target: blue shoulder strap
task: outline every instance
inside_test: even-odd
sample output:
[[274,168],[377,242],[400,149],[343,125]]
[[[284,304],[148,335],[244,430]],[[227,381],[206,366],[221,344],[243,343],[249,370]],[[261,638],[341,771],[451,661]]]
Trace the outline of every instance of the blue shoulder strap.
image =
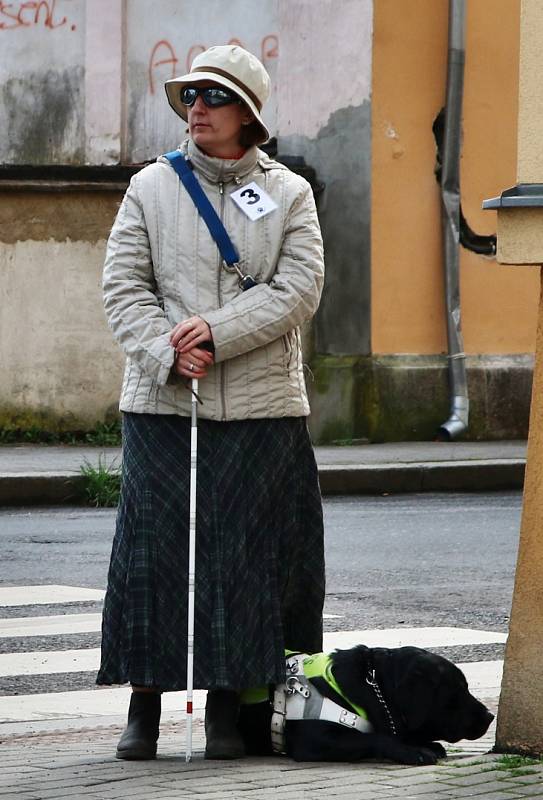
[[184,154],[177,150],[165,154],[165,158],[167,158],[179,177],[194,203],[207,226],[220,251],[222,258],[229,267],[239,262],[239,255],[220,219],[197,179]]

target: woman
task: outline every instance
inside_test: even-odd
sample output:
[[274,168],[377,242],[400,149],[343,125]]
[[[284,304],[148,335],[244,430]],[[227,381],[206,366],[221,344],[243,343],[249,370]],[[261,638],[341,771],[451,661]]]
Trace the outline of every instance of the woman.
[[[315,314],[323,283],[322,245],[312,192],[306,181],[271,159],[255,146],[269,137],[259,112],[269,93],[269,77],[257,58],[236,45],[210,48],[194,60],[190,73],[165,84],[170,105],[188,124],[189,139],[180,147],[240,253],[239,270],[254,277],[258,285],[242,292],[236,272],[226,270],[216,245],[190,197],[166,157],[143,169],[132,179],[110,235],[104,273],[105,308],[111,328],[127,356],[120,406],[123,413],[123,465],[122,488],[104,608],[99,684],[131,682],[133,688],[127,726],[116,749],[119,758],[153,758],[157,750],[161,692],[186,688],[186,641],[191,377],[199,378],[199,404],[195,644],[194,686],[209,689],[206,706],[206,758],[235,758],[243,755],[243,745],[236,727],[240,691],[284,680],[284,650],[321,651],[324,580],[322,513],[317,472],[305,422],[308,411],[298,325]],[[229,195],[250,184],[244,201],[268,197],[268,211],[252,221]]]

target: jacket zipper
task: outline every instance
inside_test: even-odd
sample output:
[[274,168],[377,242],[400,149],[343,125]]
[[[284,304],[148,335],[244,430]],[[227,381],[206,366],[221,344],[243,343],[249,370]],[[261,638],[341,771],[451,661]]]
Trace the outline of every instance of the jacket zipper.
[[[226,417],[226,406],[225,383],[225,369],[226,365],[223,361],[219,366],[220,370],[220,393],[222,408],[221,419],[224,421]],[[222,269],[222,257],[219,251],[218,270],[218,298],[219,308],[223,306],[222,297],[221,283]],[[224,209],[224,182],[220,181],[219,184],[220,206],[220,219],[223,223]]]

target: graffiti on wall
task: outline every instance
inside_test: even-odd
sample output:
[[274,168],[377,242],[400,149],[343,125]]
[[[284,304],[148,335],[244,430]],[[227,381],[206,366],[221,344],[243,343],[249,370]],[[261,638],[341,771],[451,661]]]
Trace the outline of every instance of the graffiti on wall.
[[[164,79],[162,67],[170,68],[171,73],[169,77],[174,78],[178,72],[177,66],[180,61],[172,44],[166,39],[161,39],[155,43],[151,49],[148,64],[148,89],[151,94],[155,93],[156,74],[157,70],[161,69],[161,83]],[[262,38],[260,49],[260,58],[265,65],[267,61],[278,58],[279,43],[277,35],[269,34]],[[193,44],[188,48],[184,62],[184,68],[189,71],[195,57],[208,48],[202,44]],[[239,39],[233,37],[227,44],[245,46]]]
[[12,30],[20,28],[39,27],[50,30],[69,26],[72,31],[76,31],[76,24],[70,24],[67,16],[62,16],[57,8],[57,0],[41,0],[21,2],[4,2],[0,0],[0,30]]

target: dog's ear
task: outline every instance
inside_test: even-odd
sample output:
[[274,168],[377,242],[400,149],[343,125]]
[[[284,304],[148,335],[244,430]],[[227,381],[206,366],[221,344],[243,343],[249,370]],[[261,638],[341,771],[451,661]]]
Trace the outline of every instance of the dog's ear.
[[364,645],[358,645],[347,650],[336,650],[331,653],[333,664],[333,673],[344,694],[356,703],[363,706],[367,688],[366,679],[368,673],[370,648]]
[[406,667],[405,673],[402,675],[395,688],[395,701],[411,731],[415,731],[423,726],[431,713],[432,707],[439,682],[439,675],[436,670],[430,668],[424,658],[415,658]]

